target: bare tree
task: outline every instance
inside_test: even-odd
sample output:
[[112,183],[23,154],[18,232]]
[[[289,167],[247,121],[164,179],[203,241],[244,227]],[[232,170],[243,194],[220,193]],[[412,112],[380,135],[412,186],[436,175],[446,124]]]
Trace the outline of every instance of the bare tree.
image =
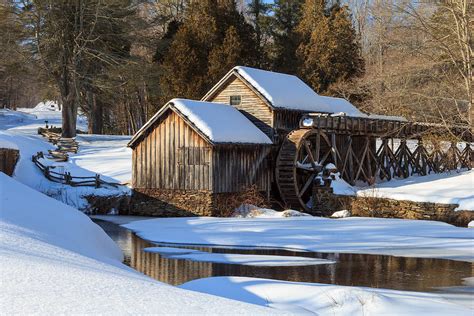
[[463,80],[464,98],[460,100],[453,98],[454,104],[461,120],[472,126],[473,82],[473,45],[472,30],[474,21],[472,0],[447,0],[437,2],[433,8],[434,12],[432,13],[422,6],[416,6],[410,3],[405,7],[400,8],[416,20],[418,29],[422,31],[429,39],[432,46],[439,52],[438,59],[441,62],[449,63],[457,72]]
[[107,44],[115,43],[110,39],[111,33],[111,27],[124,16],[114,16],[115,10],[122,10],[130,5],[130,1],[120,0],[103,1],[97,0],[24,0],[22,4],[24,23],[33,31],[31,40],[34,45],[36,55],[47,72],[54,79],[60,93],[60,101],[62,105],[62,137],[74,137],[76,133],[76,124],[78,108],[85,91],[91,90],[86,87],[94,83],[94,63],[105,65],[112,65],[117,63],[116,52],[112,52]]

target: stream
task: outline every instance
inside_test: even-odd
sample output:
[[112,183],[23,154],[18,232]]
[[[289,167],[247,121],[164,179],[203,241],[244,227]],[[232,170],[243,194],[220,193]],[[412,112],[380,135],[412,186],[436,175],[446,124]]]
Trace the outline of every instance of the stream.
[[303,266],[270,266],[250,266],[231,264],[200,262],[178,259],[169,259],[157,253],[146,252],[142,250],[147,247],[168,246],[152,243],[142,239],[123,227],[110,222],[94,219],[95,223],[99,225],[119,246],[123,251],[125,258],[124,262],[133,268],[159,281],[174,285],[179,285],[195,279],[217,276],[239,276],[274,279],[289,281],[323,283],[329,284],[414,291],[439,292],[440,288],[462,286],[464,278],[474,276],[474,263],[441,259],[396,257],[395,256],[339,253],[298,252],[278,249],[244,249],[213,247],[198,247],[171,245],[175,247],[192,249],[214,253],[231,253],[307,257],[334,260],[337,264],[330,264]]

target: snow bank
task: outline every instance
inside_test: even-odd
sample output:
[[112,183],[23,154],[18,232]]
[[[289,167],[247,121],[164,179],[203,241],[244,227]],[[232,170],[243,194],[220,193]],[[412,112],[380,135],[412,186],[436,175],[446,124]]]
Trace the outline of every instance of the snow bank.
[[60,111],[60,109],[59,105],[57,101],[53,101],[49,100],[48,101],[44,101],[39,103],[34,107],[34,111]]
[[460,204],[456,210],[467,210],[474,211],[474,170],[467,171],[452,171],[448,173],[434,174],[423,176],[414,175],[405,179],[393,179],[389,181],[378,183],[371,187],[352,186],[336,175],[336,180],[332,181],[331,186],[335,194],[344,195],[356,195],[364,197],[371,197],[386,198],[398,200],[408,200],[418,202],[426,202],[450,204]]
[[134,314],[224,314],[228,313],[257,315],[273,313],[269,309],[204,294],[184,290],[157,282],[135,271],[121,263],[122,255],[119,249],[107,235],[85,215],[74,209],[31,189],[0,173],[0,263],[0,276],[2,287],[0,294],[0,303],[2,314],[29,314],[34,313],[47,315],[60,314],[104,314],[111,315]]
[[18,146],[14,143],[5,139],[1,139],[0,137],[0,148],[4,148],[11,149],[19,150]]
[[[35,119],[43,123],[42,126],[44,126],[46,119],[49,126],[54,126],[61,127],[61,111],[58,102],[49,100],[38,103],[35,107],[31,108],[18,108],[18,112],[33,115]],[[77,128],[84,131],[87,131],[87,118],[83,115],[80,112],[77,117]]]
[[217,218],[198,217],[194,218],[162,218],[131,222],[123,226],[132,230],[144,239],[159,243],[170,243],[204,245],[217,245],[296,249],[320,252],[330,252],[380,254],[410,257],[442,258],[474,262],[474,230],[456,227],[445,223],[432,221],[391,219],[350,217],[350,218],[333,219],[313,217],[273,218]]
[[42,242],[92,258],[99,258],[103,261],[122,261],[121,251],[105,233],[86,216],[69,206],[65,205],[18,182],[4,174],[0,172],[0,185],[1,219],[3,228],[20,235],[25,234],[31,238],[39,238]]
[[238,66],[233,69],[248,82],[258,91],[276,108],[314,112],[336,113],[341,112],[345,113],[350,116],[365,117],[366,115],[358,110],[358,109],[345,99],[332,97],[320,96],[301,80],[296,76],[247,67]]
[[36,119],[37,118],[33,115],[32,115],[25,113],[20,112],[7,109],[0,109],[0,129],[4,129],[13,127],[29,123]]
[[215,253],[182,248],[160,247],[150,247],[143,250],[147,252],[157,253],[169,259],[186,260],[201,262],[207,262],[227,264],[234,264],[250,266],[270,267],[283,266],[308,266],[324,264],[335,264],[335,261],[323,259],[315,258],[291,256],[263,255],[245,254],[237,254]]
[[466,306],[462,306],[448,301],[438,294],[357,287],[340,286],[314,283],[302,283],[265,279],[241,277],[212,277],[188,282],[180,286],[182,288],[239,300],[253,304],[271,307],[283,311],[289,311],[297,313],[324,315],[465,315],[472,315],[473,309]]
[[399,200],[408,200],[420,202],[427,202],[453,204],[459,204],[458,210],[474,210],[474,170],[458,172],[454,171],[448,173],[436,174],[432,174],[424,176],[414,176],[404,179],[394,179],[390,181],[377,184],[372,188],[357,188],[357,195],[362,196],[371,196],[373,193],[382,198],[389,198]]
[[171,99],[170,103],[181,113],[185,116],[202,132],[212,141],[218,143],[244,143],[267,144],[272,144],[271,140],[247,118],[235,108],[225,104],[191,100],[183,99]]
[[[14,173],[14,178],[31,187],[76,208],[86,210],[88,205],[84,197],[87,195],[114,196],[130,194],[130,189],[124,185],[118,188],[108,187],[97,189],[93,187],[73,187],[48,181],[35,165],[31,161],[31,157],[39,151],[46,152],[56,148],[37,133],[37,128],[44,125],[44,121],[28,114],[24,120],[18,120],[27,114],[16,111],[8,111],[8,116],[4,117],[0,116],[0,144],[13,144],[20,152],[20,158]],[[77,139],[80,145],[78,154],[70,154],[69,162],[55,163],[51,160],[43,160],[44,164],[56,166],[56,172],[69,172],[74,176],[93,176],[97,173],[101,174],[101,178],[108,182],[128,182],[131,178],[131,149],[125,147],[130,137],[126,136],[99,135],[79,135]],[[49,123],[61,125],[61,112],[47,111],[54,114],[56,118]],[[36,116],[39,112],[29,108]]]

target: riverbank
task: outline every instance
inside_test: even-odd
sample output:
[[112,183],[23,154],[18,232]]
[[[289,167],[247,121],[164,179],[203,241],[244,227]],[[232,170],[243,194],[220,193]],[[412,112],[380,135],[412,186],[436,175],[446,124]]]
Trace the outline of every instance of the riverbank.
[[111,315],[134,314],[224,314],[232,313],[249,315],[276,314],[275,310],[214,296],[181,289],[156,281],[122,264],[122,253],[115,243],[83,213],[32,189],[1,173],[0,174],[0,261],[0,277],[2,281],[2,291],[0,291],[0,309],[2,314],[29,314],[34,313],[47,315],[64,314],[106,314]]

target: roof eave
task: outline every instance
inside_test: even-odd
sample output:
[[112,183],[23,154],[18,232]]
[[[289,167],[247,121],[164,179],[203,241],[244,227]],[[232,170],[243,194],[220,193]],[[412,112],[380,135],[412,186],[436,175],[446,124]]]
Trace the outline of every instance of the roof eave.
[[230,145],[237,146],[271,146],[274,144],[272,143],[250,143],[232,142],[215,142],[214,145],[217,146],[225,146],[227,145],[232,146]]
[[209,99],[213,97],[218,90],[229,80],[232,75],[236,76],[239,79],[258,96],[262,99],[263,102],[267,104],[271,109],[275,109],[275,108],[271,102],[263,95],[247,80],[241,75],[239,73],[235,67],[234,67],[215,85],[207,92],[201,100],[202,101],[209,101]]
[[148,129],[151,126],[170,108],[170,106],[169,102],[163,106],[157,113],[140,128],[131,139],[127,144],[127,147],[134,148],[136,144]]

